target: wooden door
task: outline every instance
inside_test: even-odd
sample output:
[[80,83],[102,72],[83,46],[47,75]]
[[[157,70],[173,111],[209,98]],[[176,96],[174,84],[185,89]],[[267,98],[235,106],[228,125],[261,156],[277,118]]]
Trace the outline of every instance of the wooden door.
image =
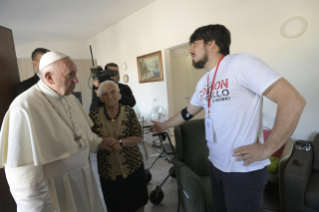
[[[3,120],[4,116],[15,97],[15,88],[16,84],[20,82],[16,56],[13,38],[11,30],[0,26],[0,124],[2,125]],[[0,169],[0,212],[12,212],[16,211],[16,204],[10,192],[9,188],[4,171],[4,169]]]

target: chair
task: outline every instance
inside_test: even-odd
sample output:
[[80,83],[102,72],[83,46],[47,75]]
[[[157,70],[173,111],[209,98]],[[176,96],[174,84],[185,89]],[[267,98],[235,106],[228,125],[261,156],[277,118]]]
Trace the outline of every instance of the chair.
[[301,143],[312,143],[312,147],[310,151],[300,150],[295,150],[292,155],[288,163],[284,173],[284,183],[285,201],[286,211],[301,212],[319,212],[319,133],[315,137],[313,142],[305,141],[298,141]]
[[[290,138],[289,138],[285,145],[275,152],[272,156],[277,157],[279,158],[278,171],[277,173],[268,173],[268,180],[269,182],[278,183],[279,187],[280,206],[282,211],[284,211],[284,186],[283,188],[284,182],[284,173],[285,169],[293,151],[294,144],[294,140]],[[265,142],[270,132],[270,130],[264,130],[264,138]]]
[[203,118],[189,121],[179,126],[175,127],[174,131],[175,135],[176,147],[177,156],[172,161],[176,172],[178,187],[179,203],[180,201],[186,212],[200,212],[213,211],[212,204],[212,198],[209,173],[209,169],[208,150],[205,137],[205,127]]

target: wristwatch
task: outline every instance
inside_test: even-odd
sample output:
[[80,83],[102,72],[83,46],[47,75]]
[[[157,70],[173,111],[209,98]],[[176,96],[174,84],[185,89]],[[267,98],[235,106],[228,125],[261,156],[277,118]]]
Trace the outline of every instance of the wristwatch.
[[122,139],[119,139],[120,146],[123,147],[123,143]]

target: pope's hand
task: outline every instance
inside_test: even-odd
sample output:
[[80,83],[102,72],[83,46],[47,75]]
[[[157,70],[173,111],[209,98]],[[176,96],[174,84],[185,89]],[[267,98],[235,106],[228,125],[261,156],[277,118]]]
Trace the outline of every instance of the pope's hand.
[[235,149],[234,152],[233,156],[235,157],[239,157],[235,160],[238,161],[246,160],[245,161],[244,166],[246,166],[256,161],[260,161],[270,157],[272,153],[267,147],[266,145],[260,143],[258,138],[257,137],[257,142],[254,144],[249,145],[240,147]]
[[120,145],[119,140],[118,140],[113,137],[105,137],[104,139],[106,143],[107,143],[110,148],[111,146],[112,151],[116,152],[120,152],[122,149],[122,147]]
[[112,150],[111,146],[110,148],[107,142],[103,139],[101,143],[99,144],[99,148],[102,149],[103,149],[107,150],[112,151]]
[[157,134],[161,132],[165,129],[162,122],[159,122],[151,120],[151,121],[153,124],[150,128],[150,130],[153,134]]

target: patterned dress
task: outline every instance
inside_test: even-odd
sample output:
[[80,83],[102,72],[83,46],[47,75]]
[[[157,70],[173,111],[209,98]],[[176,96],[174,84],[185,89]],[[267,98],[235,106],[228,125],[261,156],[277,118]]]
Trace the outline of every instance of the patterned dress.
[[[109,212],[117,211],[121,212],[125,211],[126,212],[135,211],[146,204],[148,200],[148,194],[144,171],[143,158],[137,145],[132,147],[125,147],[118,153],[105,150],[100,150],[97,155],[98,163],[98,167],[104,198]],[[133,109],[120,104],[120,113],[117,119],[113,123],[106,118],[104,110],[104,105],[90,112],[90,117],[94,124],[91,130],[101,137],[107,137],[111,136],[117,139],[121,139],[133,136],[141,137],[141,127]]]

